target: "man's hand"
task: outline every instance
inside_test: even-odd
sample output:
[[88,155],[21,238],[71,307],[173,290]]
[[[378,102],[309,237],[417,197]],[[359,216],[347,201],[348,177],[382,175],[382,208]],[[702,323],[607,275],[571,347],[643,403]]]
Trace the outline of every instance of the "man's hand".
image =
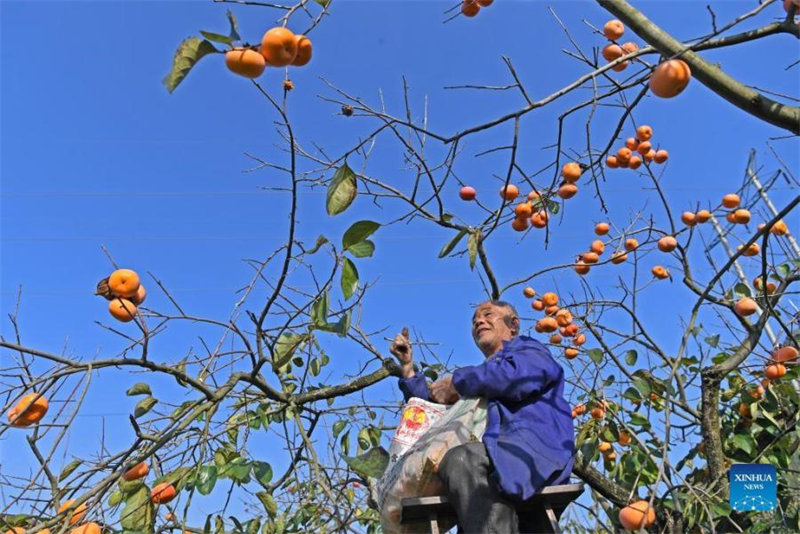
[[452,375],[448,375],[431,384],[429,388],[429,397],[435,402],[448,405],[453,404],[459,400],[460,396],[452,383]]
[[390,346],[390,352],[397,358],[401,365],[401,373],[404,378],[412,378],[415,374],[412,361],[412,349],[409,338],[409,332],[407,327],[404,327],[401,333],[396,336]]

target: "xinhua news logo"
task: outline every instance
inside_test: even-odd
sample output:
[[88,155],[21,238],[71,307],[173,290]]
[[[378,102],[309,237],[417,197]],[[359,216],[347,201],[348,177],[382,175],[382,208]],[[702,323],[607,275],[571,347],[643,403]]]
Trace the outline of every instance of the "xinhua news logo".
[[731,466],[729,474],[730,488],[730,504],[733,509],[739,511],[768,511],[777,507],[777,475],[775,466],[764,464],[736,464]]

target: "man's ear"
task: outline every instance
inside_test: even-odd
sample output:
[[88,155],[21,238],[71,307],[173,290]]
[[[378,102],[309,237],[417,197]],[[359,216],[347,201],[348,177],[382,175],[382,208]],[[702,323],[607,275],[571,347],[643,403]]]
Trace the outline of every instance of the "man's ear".
[[507,322],[508,326],[512,329],[513,335],[515,336],[519,335],[520,331],[520,321],[519,317],[513,316],[508,318]]

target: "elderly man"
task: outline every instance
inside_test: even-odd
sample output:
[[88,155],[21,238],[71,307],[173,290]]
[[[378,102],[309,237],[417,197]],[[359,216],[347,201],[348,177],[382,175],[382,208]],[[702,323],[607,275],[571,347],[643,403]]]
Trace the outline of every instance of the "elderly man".
[[409,339],[400,333],[389,348],[402,364],[399,385],[407,401],[411,396],[446,404],[453,404],[461,397],[482,397],[487,399],[487,424],[482,442],[464,444],[449,450],[441,462],[438,473],[446,488],[448,498],[456,510],[460,532],[509,534],[538,531],[539,518],[517,513],[516,505],[527,499],[544,486],[567,483],[572,467],[574,440],[570,407],[563,398],[564,373],[543,344],[529,337],[519,335],[520,322],[514,306],[504,301],[488,301],[477,306],[472,321],[472,337],[487,360],[478,365],[463,367],[428,386],[423,375],[415,374]]

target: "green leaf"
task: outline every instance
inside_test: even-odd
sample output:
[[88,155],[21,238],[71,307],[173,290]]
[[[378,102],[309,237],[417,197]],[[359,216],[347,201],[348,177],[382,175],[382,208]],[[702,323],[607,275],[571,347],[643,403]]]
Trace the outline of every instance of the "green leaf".
[[380,224],[376,222],[368,220],[362,220],[353,224],[347,229],[342,238],[342,248],[345,250],[355,244],[365,240],[368,237],[380,228]]
[[365,453],[355,457],[350,457],[342,455],[343,459],[351,469],[357,473],[367,477],[376,478],[380,478],[383,474],[389,462],[389,455],[387,451],[381,447],[374,447]]
[[58,482],[62,482],[74,472],[81,464],[83,460],[74,460],[66,465],[62,470],[58,478]]
[[638,353],[634,350],[628,350],[625,354],[625,361],[627,365],[632,366],[636,364],[638,357]]
[[346,311],[340,318],[336,323],[329,323],[325,325],[317,328],[320,330],[337,334],[340,337],[345,337],[350,327],[351,311]]
[[478,244],[480,236],[480,231],[475,232],[470,234],[468,238],[467,247],[469,257],[470,267],[472,269],[474,269],[478,248]]
[[138,490],[126,494],[124,499],[125,505],[120,514],[120,526],[125,530],[143,532],[154,532],[154,506],[150,499],[149,491],[145,485],[141,484]]
[[326,325],[328,321],[327,320],[329,309],[329,296],[327,290],[322,295],[321,294],[312,305],[310,315],[313,325],[318,327]]
[[548,201],[548,211],[550,211],[552,215],[557,215],[560,209],[560,204],[554,201]]
[[347,421],[343,419],[340,419],[334,423],[332,428],[333,432],[333,436],[335,440],[345,427],[347,425]]
[[715,348],[717,347],[719,342],[720,337],[719,333],[714,335],[706,337],[704,341],[710,346],[710,347]]
[[237,41],[241,39],[238,31],[239,29],[237,20],[234,15],[229,8],[227,11],[227,17],[229,21],[230,27],[230,31],[229,36],[232,40]]
[[352,261],[348,258],[343,258],[343,265],[341,279],[341,287],[345,300],[349,299],[355,292],[358,286],[359,281],[358,272]]
[[328,4],[330,0],[314,0],[315,2],[324,7],[326,7]]
[[110,494],[108,501],[109,506],[113,507],[116,506],[122,502],[123,495],[121,491],[115,490]]
[[212,32],[205,31],[201,30],[200,32],[207,40],[215,42],[225,44],[232,45],[233,41],[229,36],[224,35]]
[[151,395],[152,393],[149,385],[145,383],[136,383],[126,391],[126,396],[147,395]]
[[325,236],[321,235],[317,237],[314,247],[308,251],[308,254],[312,254],[316,253],[319,249],[320,247],[329,242],[327,238]]
[[168,92],[172,93],[175,89],[183,80],[198,61],[209,53],[220,52],[207,40],[202,40],[196,37],[190,37],[181,42],[174,55],[172,68],[162,81]]
[[138,418],[147,413],[156,405],[158,401],[153,396],[148,396],[137,403],[135,407],[134,413],[134,417]]
[[205,495],[209,495],[214,489],[217,479],[217,466],[213,464],[211,465],[206,465],[198,468],[195,480],[195,487],[200,494]]
[[223,471],[225,476],[237,482],[244,483],[248,481],[251,468],[250,463],[243,457],[234,458],[234,459],[226,465]]
[[315,358],[310,362],[309,366],[309,370],[313,377],[314,376],[318,376],[320,371],[320,366],[319,359]]
[[734,288],[734,292],[741,297],[751,297],[752,295],[749,287],[742,283],[737,283]]
[[284,333],[279,336],[275,344],[275,350],[273,356],[273,367],[277,369],[283,367],[286,363],[290,361],[295,351],[308,339],[309,335],[307,334],[288,334]]
[[457,245],[463,237],[467,232],[466,230],[462,230],[457,233],[455,237],[451,239],[448,243],[443,246],[439,253],[439,258],[442,258],[448,255]]
[[355,258],[371,257],[374,253],[375,247],[374,243],[370,240],[365,240],[358,243],[356,243],[347,248],[347,251],[351,253]]
[[735,434],[733,438],[733,443],[736,448],[741,450],[748,454],[748,455],[752,455],[756,449],[756,444],[754,439],[751,435],[745,434]]
[[273,477],[273,470],[270,464],[265,462],[258,461],[254,461],[252,465],[253,473],[255,477],[260,483],[264,485],[268,485],[271,481]]
[[277,515],[277,505],[272,495],[264,491],[256,492],[256,495],[259,499],[270,517],[273,518]]
[[357,193],[357,183],[355,174],[346,162],[335,173],[328,188],[326,202],[326,210],[329,215],[336,215],[343,212],[349,207],[356,197]]
[[598,348],[592,348],[587,351],[587,353],[592,360],[596,363],[600,363],[602,361],[603,357],[603,350]]
[[649,427],[650,423],[648,419],[643,415],[637,412],[631,412],[631,417],[630,424],[642,427]]

